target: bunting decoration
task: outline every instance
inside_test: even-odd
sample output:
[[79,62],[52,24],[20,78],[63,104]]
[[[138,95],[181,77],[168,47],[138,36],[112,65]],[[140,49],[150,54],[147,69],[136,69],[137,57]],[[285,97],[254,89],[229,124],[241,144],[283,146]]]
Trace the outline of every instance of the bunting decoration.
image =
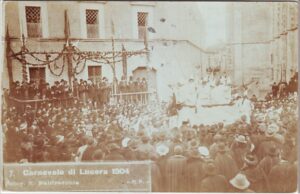
[[[40,66],[38,67],[47,66],[51,74],[58,77],[62,75],[65,69],[65,64],[68,68],[69,83],[73,77],[83,72],[86,67],[86,63],[89,61],[101,64],[108,65],[115,71],[115,65],[118,63],[122,63],[123,67],[123,74],[126,75],[127,69],[127,59],[134,56],[139,55],[148,55],[149,51],[148,52],[147,46],[143,49],[131,51],[126,51],[123,44],[121,50],[116,51],[114,45],[114,39],[112,38],[112,51],[81,51],[77,46],[72,44],[70,37],[70,25],[67,12],[65,9],[64,15],[65,21],[64,19],[65,25],[64,29],[65,37],[65,43],[63,47],[60,51],[31,51],[27,48],[25,38],[23,33],[21,38],[22,44],[21,51],[15,52],[8,44],[7,51],[7,58],[14,60],[18,60],[22,65],[22,76],[24,82],[28,82],[28,77],[27,68],[30,64],[30,66]],[[111,21],[112,27],[112,33],[114,36],[114,26],[113,21]],[[6,42],[10,43],[10,39],[8,36]]]

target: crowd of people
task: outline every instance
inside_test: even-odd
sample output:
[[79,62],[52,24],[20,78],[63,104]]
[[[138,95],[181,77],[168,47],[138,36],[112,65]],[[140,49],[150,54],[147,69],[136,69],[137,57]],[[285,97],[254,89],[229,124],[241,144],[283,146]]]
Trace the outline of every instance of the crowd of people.
[[297,129],[298,113],[297,94],[291,94],[281,98],[268,100],[257,105],[252,113],[250,125],[244,116],[232,123],[225,125],[221,122],[210,125],[190,125],[188,120],[184,121],[180,127],[169,128],[169,118],[166,110],[168,105],[156,102],[145,105],[132,103],[111,105],[105,103],[102,108],[92,109],[87,105],[78,106],[77,102],[68,108],[56,107],[46,103],[37,109],[28,105],[24,112],[19,112],[13,105],[3,110],[2,119],[2,127],[4,131],[4,162],[32,163],[47,162],[61,162],[72,161],[79,162],[92,161],[96,162],[109,161],[121,161],[150,160],[151,164],[152,191],[171,192],[294,192],[297,188]]
[[[82,79],[78,80],[75,78],[72,83],[72,88],[66,80],[62,79],[59,81],[55,81],[53,85],[51,85],[42,79],[33,81],[32,79],[29,83],[16,81],[12,85],[11,90],[5,90],[4,95],[7,102],[9,97],[19,100],[49,100],[57,104],[61,104],[62,101],[64,105],[68,101],[72,101],[74,98],[86,104],[90,102],[94,105],[92,106],[99,108],[108,103],[113,92],[113,86],[105,76],[101,81],[94,82],[90,80],[84,80]],[[127,82],[124,76],[119,83],[117,81],[116,85],[117,85],[115,93],[119,94],[123,94],[143,92],[148,92],[148,86],[147,82],[145,78],[138,78],[134,80],[132,75]],[[141,95],[142,96],[137,96],[137,100],[141,100],[141,98],[145,96]],[[124,98],[128,101],[128,98]]]
[[295,73],[290,79],[288,82],[288,83],[285,81],[281,81],[278,83],[274,82],[272,85],[272,91],[266,95],[266,100],[270,100],[271,98],[276,99],[278,99],[276,98],[282,99],[293,93],[298,91],[298,73]]

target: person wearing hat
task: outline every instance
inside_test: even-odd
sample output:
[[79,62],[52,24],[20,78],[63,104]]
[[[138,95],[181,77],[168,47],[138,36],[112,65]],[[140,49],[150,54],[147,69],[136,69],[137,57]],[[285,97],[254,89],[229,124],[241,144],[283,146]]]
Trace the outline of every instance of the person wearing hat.
[[98,148],[98,149],[95,150],[92,155],[92,161],[96,161],[101,162],[103,159],[104,154],[102,150]]
[[218,151],[214,160],[218,173],[223,175],[229,180],[235,176],[238,171],[238,168],[236,162],[228,152],[228,150],[224,142],[218,144]]
[[250,145],[251,145],[248,141],[244,135],[236,135],[233,144],[232,142],[231,148],[230,148],[233,154],[233,157],[235,160],[239,169],[243,166],[244,161],[243,160],[245,154],[250,151]]
[[230,185],[231,185],[230,192],[247,193],[253,193],[254,191],[253,192],[250,188],[249,190],[250,183],[247,178],[244,174],[238,173],[240,174],[238,174],[233,178],[229,181]]
[[213,144],[211,144],[209,148],[210,156],[213,158],[215,158],[216,154],[217,154],[218,148],[219,143],[224,142],[224,139],[222,135],[217,133],[217,134],[213,136]]
[[258,158],[253,154],[249,152],[244,157],[244,164],[242,168],[241,169],[241,173],[245,175],[249,181],[250,183],[250,187],[248,188],[256,192],[266,192],[266,182],[265,178],[262,173],[260,169],[258,168],[257,167],[258,162]]
[[122,153],[121,154],[121,149],[119,145],[115,143],[112,143],[107,146],[108,148],[108,153],[105,157],[105,160],[108,161],[126,161],[126,160]]
[[266,156],[259,162],[258,167],[262,169],[263,173],[266,173],[264,174],[269,175],[269,173],[273,166],[274,166],[280,162],[281,158],[280,154],[280,150],[275,146],[273,146],[269,148]]
[[228,190],[229,186],[225,176],[218,174],[218,172],[213,160],[209,161],[208,161],[203,164],[203,168],[206,176],[204,177],[200,183],[201,192],[228,192]]
[[198,150],[198,147],[193,147],[189,153],[187,161],[186,171],[187,177],[187,190],[184,192],[200,192],[201,190],[199,182],[200,181],[205,177],[205,173],[203,167],[204,160],[203,159]]
[[138,153],[137,148],[139,143],[136,139],[132,139],[128,137],[125,137],[122,141],[122,148],[123,146],[122,154],[125,158],[128,161],[132,161],[137,160],[137,155]]
[[151,153],[155,153],[155,147],[154,149],[153,145],[150,144],[150,138],[148,136],[144,135],[141,138],[142,143],[138,145],[137,150],[139,152]]
[[165,176],[165,180],[164,180],[166,192],[182,192],[186,191],[186,171],[187,159],[183,154],[183,148],[180,146],[175,146],[174,149],[174,155],[171,156],[167,158],[166,162],[165,167],[163,170]]
[[266,156],[268,155],[268,152],[271,147],[275,147],[280,148],[281,146],[279,142],[278,144],[278,140],[277,142],[274,137],[278,130],[278,126],[274,125],[269,125],[266,130],[265,132],[264,139],[262,139],[257,148],[256,153],[257,156],[259,160],[261,160]]
[[87,147],[83,153],[82,156],[82,160],[80,161],[92,161],[93,159],[92,157],[94,152],[96,149],[95,139],[93,137],[89,136],[87,140]]
[[76,162],[80,162],[82,159],[84,153],[88,147],[89,145],[93,145],[94,141],[92,137],[84,136],[83,138],[82,136],[82,141],[85,143],[77,149],[75,160]]

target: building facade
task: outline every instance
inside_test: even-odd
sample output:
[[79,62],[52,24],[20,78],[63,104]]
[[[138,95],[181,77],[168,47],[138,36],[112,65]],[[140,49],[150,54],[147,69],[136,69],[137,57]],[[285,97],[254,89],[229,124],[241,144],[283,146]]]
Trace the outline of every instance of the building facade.
[[[82,51],[112,51],[112,38],[114,42],[115,51],[121,51],[123,46],[128,51],[133,51],[145,48],[145,40],[150,52],[149,56],[139,55],[129,58],[127,62],[127,76],[139,77],[138,75],[148,75],[150,66],[150,74],[156,75],[149,75],[151,90],[157,91],[161,100],[166,100],[171,92],[168,84],[176,84],[174,77],[187,80],[190,75],[196,76],[200,72],[199,65],[204,69],[207,62],[207,57],[210,53],[204,50],[201,46],[203,38],[203,22],[200,13],[193,3],[149,2],[123,2],[95,1],[83,2],[79,1],[63,2],[39,1],[41,2],[5,2],[5,20],[9,33],[12,48],[15,52],[20,51],[22,44],[22,34],[24,34],[26,48],[31,51],[49,52],[62,50],[65,43],[65,26],[64,15],[66,9],[69,21],[70,42]],[[68,73],[67,66],[62,67],[63,61],[59,61],[52,69],[47,66],[38,66],[35,59],[28,57],[26,68],[27,80],[44,79],[52,85],[55,81],[63,79],[68,80]],[[106,77],[112,82],[113,72],[109,65],[89,61],[85,67],[79,67],[80,73],[76,75],[76,79],[92,79],[96,77]],[[22,70],[22,64],[16,60],[12,60],[12,81],[22,81],[25,70]],[[124,71],[120,61],[115,64],[116,78],[120,80]],[[3,79],[3,88],[9,88],[7,66],[4,64]]]
[[[244,2],[234,3],[227,3],[227,24],[228,28],[227,35],[227,46],[232,50],[233,66],[231,73],[233,80],[236,84],[249,84],[249,95],[254,94],[262,99],[270,89],[270,85],[274,82],[287,81],[297,70],[298,61],[297,56],[298,41],[297,14],[297,2],[255,2],[257,3]],[[259,90],[256,89],[259,83]]]
[[272,23],[272,35],[271,48],[272,52],[270,58],[271,56],[271,67],[272,65],[271,73],[271,77],[274,82],[284,81],[288,82],[291,77],[298,71],[298,54],[297,50],[298,46],[298,20],[297,22],[298,14],[298,8],[296,3],[284,3],[280,2],[278,3],[274,3],[272,7],[272,14],[273,18]]

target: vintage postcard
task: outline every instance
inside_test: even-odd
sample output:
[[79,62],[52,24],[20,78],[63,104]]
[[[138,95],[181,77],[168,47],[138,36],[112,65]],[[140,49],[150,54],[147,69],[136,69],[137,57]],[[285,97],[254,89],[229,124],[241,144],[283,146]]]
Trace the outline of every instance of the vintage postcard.
[[2,1],[1,101],[2,191],[63,191],[168,192],[254,192],[273,193],[296,192],[298,165],[297,153],[298,141],[298,2],[222,2],[112,1]]

